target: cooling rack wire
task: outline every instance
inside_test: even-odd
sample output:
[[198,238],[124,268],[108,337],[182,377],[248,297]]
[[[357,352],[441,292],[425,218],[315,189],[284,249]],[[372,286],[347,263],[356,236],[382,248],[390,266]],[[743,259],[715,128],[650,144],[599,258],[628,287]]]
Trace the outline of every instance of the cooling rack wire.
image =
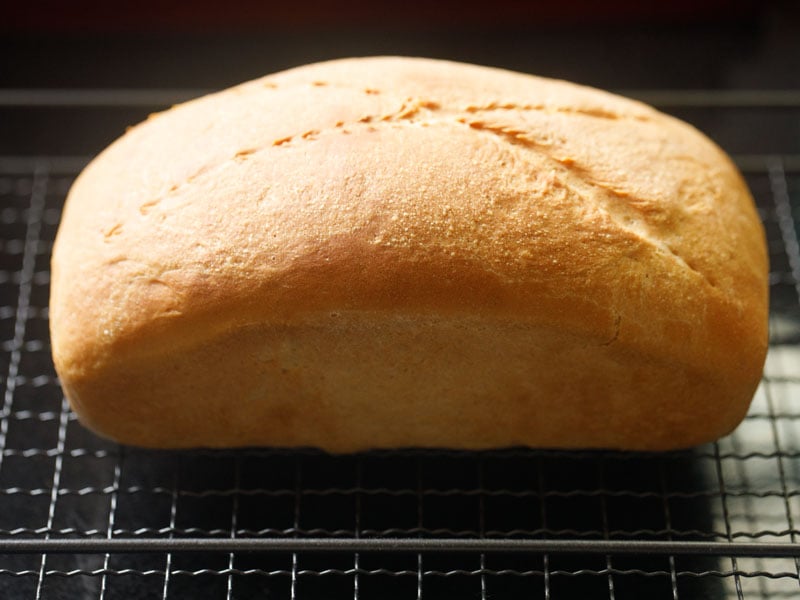
[[[768,129],[729,143],[745,151],[732,151],[752,190],[768,235],[771,268],[770,351],[763,379],[745,422],[733,435],[700,448],[663,454],[510,450],[475,453],[444,451],[391,451],[336,457],[312,451],[269,450],[161,452],[124,448],[98,438],[84,430],[65,404],[49,354],[48,319],[49,258],[65,195],[87,158],[66,156],[0,157],[0,514],[0,597],[17,598],[352,598],[642,598],[800,598],[798,523],[800,516],[800,253],[797,246],[800,211],[800,153],[770,150],[769,138],[781,135]],[[756,129],[758,109],[797,119],[800,103],[796,94],[673,92],[644,93],[645,98],[690,120],[724,143],[735,111],[740,129],[744,110]],[[130,101],[130,96],[80,94],[68,101],[92,107]],[[26,96],[4,95],[0,105],[37,102]],[[45,105],[66,100],[35,96]],[[146,94],[133,101],[149,104]]]

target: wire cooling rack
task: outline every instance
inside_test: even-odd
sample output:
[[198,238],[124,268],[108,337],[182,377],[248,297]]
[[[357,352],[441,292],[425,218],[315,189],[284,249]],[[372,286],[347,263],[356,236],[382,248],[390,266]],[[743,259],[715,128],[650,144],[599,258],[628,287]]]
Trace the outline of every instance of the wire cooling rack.
[[[87,158],[66,156],[0,157],[0,553],[0,597],[5,598],[457,598],[800,598],[800,328],[800,253],[797,248],[800,206],[800,99],[796,93],[653,92],[637,94],[697,124],[733,153],[752,190],[768,234],[771,263],[771,346],[763,379],[746,420],[734,434],[715,443],[690,450],[659,454],[509,450],[475,453],[443,451],[390,451],[334,457],[313,451],[264,450],[160,452],[121,447],[91,435],[77,421],[64,401],[49,355],[48,322],[49,257],[65,194]],[[149,105],[148,96],[80,92],[71,104],[56,96],[26,92],[1,95],[0,105],[80,106]]]

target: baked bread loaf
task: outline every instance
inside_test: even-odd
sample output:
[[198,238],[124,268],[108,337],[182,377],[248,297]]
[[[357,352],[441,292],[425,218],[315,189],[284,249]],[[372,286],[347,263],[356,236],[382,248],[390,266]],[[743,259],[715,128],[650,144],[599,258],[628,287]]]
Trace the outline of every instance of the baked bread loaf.
[[513,446],[660,450],[695,445],[728,433],[742,420],[759,380],[767,345],[767,262],[763,230],[747,188],[728,156],[695,129],[640,103],[577,85],[478,66],[411,58],[361,58],[321,63],[278,73],[175,107],[131,129],[86,167],[69,194],[52,259],[51,331],[54,360],[64,391],[82,422],[106,437],[148,447],[313,446],[337,453],[387,447],[443,447],[473,449]]

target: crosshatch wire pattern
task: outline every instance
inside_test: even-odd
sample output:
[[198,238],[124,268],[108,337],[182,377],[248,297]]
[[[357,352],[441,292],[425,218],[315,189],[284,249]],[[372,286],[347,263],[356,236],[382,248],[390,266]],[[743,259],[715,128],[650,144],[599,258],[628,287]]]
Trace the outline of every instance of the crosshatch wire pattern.
[[[697,449],[661,454],[509,450],[475,453],[444,451],[390,451],[332,457],[315,451],[266,450],[162,452],[125,448],[93,436],[78,423],[62,396],[49,354],[48,320],[49,258],[64,198],[83,161],[58,157],[0,159],[0,479],[0,540],[234,538],[552,539],[646,541],[795,542],[800,534],[800,261],[797,236],[800,217],[800,167],[797,154],[741,154],[737,160],[751,188],[767,231],[771,264],[771,345],[763,379],[744,424],[731,436]],[[673,555],[552,553],[316,552],[182,553],[0,554],[0,597],[19,598],[338,598],[520,598],[764,598],[800,598],[799,566],[796,558]],[[713,119],[703,128],[714,137]]]

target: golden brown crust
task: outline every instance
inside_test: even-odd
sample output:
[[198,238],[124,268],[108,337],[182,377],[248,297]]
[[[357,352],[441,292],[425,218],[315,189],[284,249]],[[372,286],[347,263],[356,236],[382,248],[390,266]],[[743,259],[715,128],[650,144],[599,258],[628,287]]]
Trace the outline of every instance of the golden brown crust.
[[[480,67],[420,59],[372,58],[322,63],[274,75],[174,108],[132,129],[88,166],[71,191],[54,251],[51,320],[54,356],[61,380],[79,415],[98,430],[127,442],[158,446],[269,444],[314,445],[335,451],[401,445],[483,447],[509,444],[633,448],[683,446],[710,439],[732,428],[744,413],[758,381],[766,350],[767,266],[763,232],[748,191],[727,156],[693,128],[641,104],[571,84]],[[396,382],[363,387],[368,376],[355,367],[340,380],[354,391],[296,380],[290,385],[264,365],[283,361],[274,346],[297,338],[302,369],[311,378],[331,378],[346,366],[314,367],[310,357],[332,343],[331,335],[362,348],[329,348]],[[443,390],[432,375],[407,377],[409,365],[431,360],[459,322],[484,332],[462,339],[464,367],[447,361],[437,373],[453,385]],[[333,402],[353,420],[303,418],[275,432],[281,405],[307,415],[315,402]],[[543,365],[491,377],[519,353],[518,328],[529,332],[529,353]],[[523,431],[486,422],[486,406],[508,403],[510,395],[520,399],[509,415]],[[382,338],[402,340],[427,322],[430,335],[398,354],[393,347],[376,356]],[[477,398],[462,390],[481,361],[486,361],[486,390]],[[565,420],[556,414],[584,411],[603,415],[603,434],[595,433],[580,415]],[[444,408],[471,402],[459,415],[474,427],[449,427]],[[539,355],[543,345],[564,357],[581,347],[580,364]],[[658,413],[650,443],[642,437],[639,417]],[[416,409],[405,428],[381,434],[379,428]],[[412,392],[438,405],[427,412],[409,404]],[[197,385],[219,363],[231,362],[212,384]],[[373,428],[353,410],[369,399]],[[407,388],[424,380],[429,392]],[[493,354],[483,354],[482,344],[496,345]],[[244,355],[248,342],[259,359]],[[332,325],[330,314],[348,315]]]

